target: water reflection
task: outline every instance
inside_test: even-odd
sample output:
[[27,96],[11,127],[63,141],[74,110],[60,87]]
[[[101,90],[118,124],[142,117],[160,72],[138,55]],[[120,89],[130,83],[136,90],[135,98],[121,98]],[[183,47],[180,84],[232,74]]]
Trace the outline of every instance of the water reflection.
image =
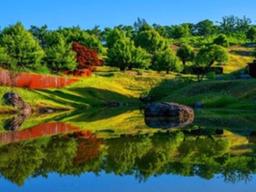
[[193,124],[193,119],[189,118],[187,119],[183,119],[183,121],[179,121],[181,120],[177,118],[165,117],[145,117],[144,119],[145,123],[148,127],[155,128],[163,128],[167,129],[172,128],[181,128],[191,124],[192,122]]
[[[203,120],[202,122],[196,121],[194,125],[190,125],[183,129],[156,129],[160,127],[164,128],[177,127],[181,124],[176,124],[169,120],[162,123],[155,123],[155,121],[145,119],[146,124],[150,126],[146,129],[140,125],[141,119],[143,122],[143,116],[124,118],[118,125],[126,125],[130,122],[130,133],[126,130],[117,134],[117,130],[122,127],[114,128],[105,135],[100,130],[89,129],[72,122],[72,117],[68,123],[64,122],[50,122],[37,125],[27,129],[5,132],[0,134],[0,175],[18,185],[23,185],[26,180],[30,177],[46,176],[51,173],[55,172],[61,175],[81,175],[90,172],[97,174],[106,173],[111,173],[120,176],[128,175],[133,177],[140,181],[144,181],[153,176],[159,176],[172,174],[183,176],[198,176],[205,179],[212,179],[218,174],[222,175],[226,182],[231,182],[250,181],[252,175],[256,174],[255,135],[253,132],[242,133],[234,131],[225,124],[224,128],[218,121],[218,127],[209,122],[208,127],[204,127],[206,121],[204,116],[199,115],[198,118]],[[105,121],[99,121],[97,125],[106,127]],[[112,121],[113,127],[116,122]],[[137,123],[132,124],[136,119]],[[150,127],[157,127],[155,130]],[[241,127],[234,127],[235,130]]]
[[117,175],[132,175],[140,181],[144,181],[153,176],[159,176],[163,174],[172,174],[186,176],[199,176],[206,179],[211,179],[216,174],[222,174],[226,181],[235,182],[243,180],[249,181],[251,174],[255,173],[256,169],[256,157],[249,155],[248,151],[242,154],[236,155],[236,149],[233,148],[228,138],[222,137],[213,137],[205,136],[195,137],[180,131],[169,133],[157,133],[150,135],[123,135],[123,137],[99,139],[95,135],[88,132],[77,132],[46,137],[29,141],[8,144],[0,147],[0,172],[2,176],[19,185],[22,185],[28,177],[45,176],[49,173],[56,172],[62,175],[80,175],[87,172],[99,173],[103,171],[107,173],[113,173]]

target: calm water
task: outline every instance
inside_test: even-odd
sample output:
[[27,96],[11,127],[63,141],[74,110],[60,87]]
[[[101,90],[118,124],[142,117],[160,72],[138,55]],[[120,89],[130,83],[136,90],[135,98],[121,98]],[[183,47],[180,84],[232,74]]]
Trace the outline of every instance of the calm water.
[[[2,134],[0,132],[0,191],[19,191],[30,192],[39,191],[58,192],[85,191],[96,192],[109,191],[114,192],[125,191],[133,191],[138,192],[142,191],[153,192],[158,191],[165,192],[169,191],[188,192],[192,191],[203,192],[229,191],[240,192],[255,191],[256,184],[255,180],[256,166],[256,133],[255,114],[235,111],[205,111],[197,112],[194,123],[185,127],[168,119],[145,119],[140,111],[127,110],[129,111],[96,111],[85,114],[77,113],[27,118],[21,123],[19,117],[1,117]],[[16,131],[9,131],[8,127],[12,126],[19,118],[19,125],[16,125]]]

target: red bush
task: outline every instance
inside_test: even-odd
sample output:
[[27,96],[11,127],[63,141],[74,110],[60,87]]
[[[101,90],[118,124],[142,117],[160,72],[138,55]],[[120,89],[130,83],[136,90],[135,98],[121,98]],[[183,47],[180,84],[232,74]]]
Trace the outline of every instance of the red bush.
[[[7,70],[0,70],[0,85],[3,86],[10,86],[26,88],[35,89],[59,88],[69,85],[77,81],[79,79],[75,78],[72,78],[64,76],[58,76],[38,74],[30,73],[24,73],[26,72],[13,74],[13,73]],[[89,76],[90,74],[90,70],[88,71],[83,71],[80,76]]]
[[80,43],[75,42],[72,44],[72,48],[74,52],[75,51],[77,55],[76,54],[76,58],[78,63],[78,69],[88,69],[92,70],[97,66],[98,66],[102,65],[102,61],[100,60],[96,51],[88,48],[80,44]]

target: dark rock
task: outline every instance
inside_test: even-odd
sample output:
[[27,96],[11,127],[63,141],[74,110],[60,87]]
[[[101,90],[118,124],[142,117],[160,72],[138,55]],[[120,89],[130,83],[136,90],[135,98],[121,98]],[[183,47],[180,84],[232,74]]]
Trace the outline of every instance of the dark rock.
[[9,93],[4,94],[3,99],[4,99],[4,103],[8,105],[11,105],[19,109],[19,113],[14,117],[11,119],[6,121],[4,127],[7,130],[11,130],[13,131],[18,129],[22,124],[25,120],[27,118],[31,115],[32,111],[32,109],[30,105],[24,102],[22,98],[17,94],[12,92],[7,92]]
[[4,128],[5,130],[14,131],[18,130],[25,120],[26,120],[27,116],[28,115],[22,114],[20,114],[8,120],[4,123]]
[[162,117],[164,118],[158,117],[145,117],[144,120],[146,125],[152,128],[167,128],[165,129],[174,128],[181,128],[186,126],[192,123],[194,121],[191,119],[187,119],[187,121],[180,121],[179,118],[174,118]]
[[149,127],[158,128],[166,128],[183,127],[187,125],[192,123],[194,119],[194,113],[193,109],[187,106],[182,105],[174,103],[152,103],[145,106],[144,111],[145,118],[145,122]]
[[144,113],[146,117],[180,117],[180,118],[189,116],[190,117],[194,117],[194,113],[193,109],[187,106],[178,104],[176,103],[172,103],[162,102],[160,103],[155,103],[147,104],[144,109]]
[[15,107],[19,109],[21,113],[30,114],[32,111],[31,106],[23,101],[23,100],[18,94],[11,92],[5,93],[3,97],[5,104],[14,106]]

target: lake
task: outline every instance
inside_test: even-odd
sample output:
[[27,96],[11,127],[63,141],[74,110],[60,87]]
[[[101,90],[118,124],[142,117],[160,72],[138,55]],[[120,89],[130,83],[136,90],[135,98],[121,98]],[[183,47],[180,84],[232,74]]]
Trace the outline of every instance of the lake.
[[[194,123],[187,125],[177,124],[171,119],[145,119],[141,110],[121,108],[123,109],[97,109],[85,111],[77,111],[38,116],[34,115],[26,120],[16,116],[1,116],[0,151],[0,175],[1,191],[69,192],[73,191],[80,192],[88,190],[92,192],[111,191],[111,192],[132,191],[138,192],[143,191],[152,192],[159,191],[163,192],[172,191],[186,192],[193,191],[201,192],[230,191],[238,192],[253,191],[256,186],[255,180],[256,166],[256,133],[255,114],[246,111],[202,110],[196,112]],[[10,131],[8,127],[15,125],[15,131]]]

